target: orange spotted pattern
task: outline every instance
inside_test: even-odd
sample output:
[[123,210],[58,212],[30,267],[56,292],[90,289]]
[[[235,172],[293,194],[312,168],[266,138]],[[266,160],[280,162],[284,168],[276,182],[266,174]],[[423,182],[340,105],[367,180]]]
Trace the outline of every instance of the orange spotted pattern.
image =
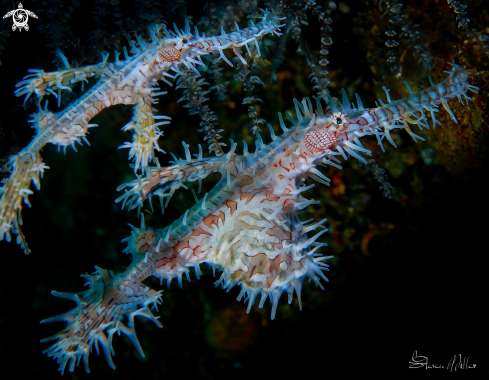
[[322,151],[333,148],[337,140],[337,139],[334,133],[325,130],[321,130],[323,131],[312,132],[306,135],[304,139],[304,143],[307,149],[313,153],[321,152]]
[[178,49],[172,48],[167,48],[159,51],[157,55],[160,62],[172,62],[177,61],[181,59],[181,53]]

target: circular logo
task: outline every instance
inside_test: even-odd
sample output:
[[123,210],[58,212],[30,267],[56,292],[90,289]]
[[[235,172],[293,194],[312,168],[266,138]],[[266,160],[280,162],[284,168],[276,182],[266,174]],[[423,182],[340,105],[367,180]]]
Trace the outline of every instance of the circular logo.
[[33,17],[37,19],[37,15],[30,11],[23,8],[23,4],[19,3],[18,8],[9,12],[3,16],[4,19],[11,16],[13,21],[12,29],[14,32],[17,28],[20,32],[24,28],[27,32],[29,29],[28,22],[29,16]]

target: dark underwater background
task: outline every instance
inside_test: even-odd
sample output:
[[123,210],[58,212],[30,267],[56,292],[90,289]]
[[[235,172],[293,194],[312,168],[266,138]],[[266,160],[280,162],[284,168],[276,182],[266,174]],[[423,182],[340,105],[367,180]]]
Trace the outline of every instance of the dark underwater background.
[[[333,180],[330,188],[320,184],[304,195],[321,202],[308,208],[301,219],[328,219],[329,232],[320,238],[329,245],[320,251],[325,255],[334,255],[323,291],[307,281],[303,290],[301,312],[296,297],[290,306],[282,296],[275,321],[270,320],[270,304],[259,310],[256,304],[247,316],[245,303],[237,303],[238,287],[228,292],[215,288],[211,270],[203,267],[204,277],[184,282],[182,290],[174,282],[170,290],[149,278],[147,285],[164,291],[160,314],[163,330],[139,317],[136,330],[146,356],[142,359],[126,337],[114,337],[116,371],[110,370],[103,356],[90,355],[90,375],[81,368],[64,376],[69,379],[163,379],[184,378],[235,379],[258,377],[341,378],[348,377],[401,378],[487,378],[489,374],[488,240],[488,78],[489,58],[475,41],[458,28],[454,13],[443,0],[405,2],[403,10],[417,25],[434,59],[431,73],[418,64],[410,47],[401,44],[398,51],[404,74],[396,79],[386,63],[385,34],[389,23],[373,1],[344,0],[332,14],[333,44],[328,55],[332,96],[337,96],[344,87],[352,100],[357,91],[365,106],[374,107],[376,97],[385,98],[382,85],[392,89],[392,96],[407,96],[402,80],[406,80],[417,90],[429,87],[428,75],[441,82],[451,60],[479,73],[469,78],[481,91],[467,107],[452,99],[450,104],[460,124],[453,123],[443,109],[436,115],[443,125],[420,132],[416,126],[412,130],[427,140],[416,145],[406,133],[396,133],[397,150],[388,144],[383,154],[372,137],[369,145],[378,164],[387,171],[394,198],[384,198],[378,181],[352,158],[340,170],[330,167],[321,171]],[[38,341],[61,330],[62,324],[39,324],[40,320],[65,312],[74,306],[71,302],[51,296],[50,291],[80,292],[85,281],[79,274],[94,272],[94,265],[120,272],[131,262],[120,241],[131,233],[127,223],[139,225],[136,211],[123,210],[113,201],[120,195],[117,186],[134,178],[125,150],[116,149],[132,136],[119,130],[129,121],[133,112],[130,106],[113,106],[95,117],[88,139],[91,143],[59,154],[56,146],[45,146],[41,155],[48,166],[40,190],[29,197],[33,208],[23,207],[23,230],[32,253],[26,257],[17,244],[0,241],[0,378],[58,378],[57,364],[41,352],[49,345]],[[36,102],[14,97],[15,84],[32,68],[56,71],[53,41],[63,45],[68,60],[84,65],[100,62],[100,55],[91,56],[89,47],[101,41],[88,42],[89,33],[98,27],[93,13],[104,3],[112,13],[103,16],[107,35],[116,35],[123,19],[152,21],[160,10],[169,25],[184,26],[182,2],[126,1],[24,1],[23,6],[39,15],[38,19],[29,18],[30,31],[11,31],[11,18],[1,23],[0,110],[0,154],[3,161],[29,143],[34,133],[27,120],[37,109]],[[315,95],[304,58],[296,53],[296,43],[288,41],[280,65],[274,70],[276,80],[271,84],[272,70],[265,51],[255,70],[267,87],[257,93],[264,102],[259,113],[279,131],[277,113],[293,109],[292,99]],[[168,95],[160,96],[159,113],[173,117],[160,140],[161,148],[183,158],[183,138],[195,154],[198,142],[203,144],[199,118],[177,103],[183,92],[162,84]],[[241,153],[243,137],[253,146],[241,82],[232,79],[237,70],[224,64],[223,74],[228,83],[229,99],[220,102],[212,92],[207,103],[218,116],[226,144],[233,137]],[[147,204],[143,209],[147,225],[161,229],[185,211],[195,201],[189,189],[177,191],[163,216],[156,201],[154,214]],[[446,365],[455,354],[467,359],[476,369],[408,369],[414,352],[435,364]],[[489,2],[473,0],[467,8],[473,26],[487,34],[489,30]],[[319,22],[309,13],[309,25],[302,30],[313,51],[319,51]],[[204,2],[188,1],[186,9],[196,23],[205,15]],[[13,1],[2,1],[3,14],[18,6]],[[203,193],[210,190],[217,177],[204,180]],[[169,154],[158,154],[162,166],[172,159]],[[271,141],[265,124],[261,129],[265,142]],[[59,110],[51,95],[48,109]],[[128,44],[114,37],[116,46]],[[212,85],[212,76],[205,74],[206,80]]]

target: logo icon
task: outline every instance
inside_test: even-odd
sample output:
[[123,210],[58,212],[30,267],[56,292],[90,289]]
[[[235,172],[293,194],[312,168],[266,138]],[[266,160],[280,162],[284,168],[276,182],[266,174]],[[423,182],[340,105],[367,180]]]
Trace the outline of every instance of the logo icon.
[[4,19],[8,17],[12,16],[13,22],[12,30],[14,31],[18,28],[20,32],[24,27],[27,32],[29,30],[28,21],[29,16],[33,17],[37,19],[37,15],[32,12],[28,10],[24,9],[22,3],[19,3],[18,8],[9,12],[3,16]]

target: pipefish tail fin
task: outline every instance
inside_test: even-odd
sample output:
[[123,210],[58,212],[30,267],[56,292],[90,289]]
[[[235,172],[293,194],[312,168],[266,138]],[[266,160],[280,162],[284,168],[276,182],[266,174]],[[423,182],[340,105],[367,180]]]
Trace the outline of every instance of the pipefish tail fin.
[[154,322],[159,327],[163,327],[150,310],[151,305],[156,308],[161,302],[161,291],[154,291],[133,278],[122,274],[117,275],[110,271],[97,267],[92,275],[81,275],[88,280],[89,289],[78,293],[66,293],[52,292],[53,296],[74,300],[77,304],[75,308],[63,314],[40,321],[45,323],[65,321],[67,324],[65,328],[53,336],[40,341],[43,342],[56,341],[53,345],[42,352],[51,357],[56,358],[62,375],[67,367],[71,373],[82,359],[86,371],[89,372],[89,355],[94,345],[98,355],[99,353],[99,343],[111,368],[116,369],[112,358],[114,351],[112,344],[112,339],[115,333],[124,333],[133,343],[140,354],[145,357],[136,335],[133,317],[142,316]]

